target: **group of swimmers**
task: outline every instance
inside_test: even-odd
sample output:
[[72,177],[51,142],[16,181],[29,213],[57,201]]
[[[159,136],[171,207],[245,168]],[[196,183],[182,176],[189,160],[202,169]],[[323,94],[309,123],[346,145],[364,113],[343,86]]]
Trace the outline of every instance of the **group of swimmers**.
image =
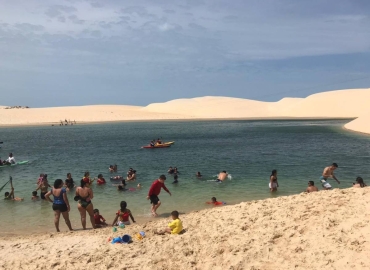
[[[329,166],[325,167],[322,174],[319,179],[319,180],[322,185],[323,189],[328,190],[330,190],[332,187],[328,181],[326,181],[330,178],[334,179],[339,184],[341,183],[340,182],[334,174],[334,171],[338,168],[338,164],[337,163],[333,163]],[[273,170],[270,176],[270,178],[269,187],[271,192],[276,192],[279,186],[277,178],[277,170]],[[305,191],[309,193],[312,192],[316,192],[320,190],[315,186],[315,185],[314,181],[308,181],[308,186]],[[353,187],[358,188],[362,188],[366,186],[362,177],[357,177],[355,181],[355,183],[353,183]]]

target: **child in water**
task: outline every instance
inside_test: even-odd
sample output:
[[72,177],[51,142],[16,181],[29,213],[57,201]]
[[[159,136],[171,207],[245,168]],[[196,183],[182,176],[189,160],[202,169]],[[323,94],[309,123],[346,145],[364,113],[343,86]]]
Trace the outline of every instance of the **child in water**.
[[98,209],[94,209],[94,215],[95,223],[96,227],[101,227],[109,225],[104,221],[106,221],[100,214]]
[[31,200],[38,200],[41,198],[37,195],[37,191],[33,191],[32,194]]
[[171,221],[168,225],[168,227],[161,231],[155,231],[154,233],[156,234],[163,235],[167,233],[170,234],[179,234],[183,231],[182,222],[179,218],[179,212],[175,210],[176,211],[172,211],[171,213],[172,223]]
[[101,173],[100,175],[99,173],[97,183],[99,185],[106,184],[106,181]]
[[119,226],[121,224],[130,225],[129,217],[135,223],[134,217],[129,209],[127,209],[127,204],[125,201],[121,201],[120,205],[120,209],[116,214],[116,216],[112,224],[112,226],[118,225]]
[[215,206],[223,205],[227,203],[224,202],[220,202],[216,200],[216,197],[212,197],[211,200],[211,201],[205,203],[209,204],[213,204]]
[[173,184],[179,183],[178,182],[178,175],[176,174],[175,173],[174,178]]

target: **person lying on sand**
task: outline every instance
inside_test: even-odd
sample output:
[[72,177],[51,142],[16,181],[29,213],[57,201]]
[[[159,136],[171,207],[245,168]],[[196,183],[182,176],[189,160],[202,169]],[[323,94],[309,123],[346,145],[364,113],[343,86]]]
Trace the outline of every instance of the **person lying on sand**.
[[154,231],[155,234],[163,235],[166,234],[179,234],[183,231],[182,222],[179,218],[179,212],[175,210],[176,211],[172,211],[171,214],[172,222],[169,223],[167,228],[163,229],[165,230],[158,231]]
[[211,201],[205,203],[208,204],[213,204],[215,206],[223,205],[227,203],[223,202],[220,202],[216,200],[216,197],[212,197],[211,200]]
[[12,177],[10,177],[11,191],[12,192],[5,192],[5,196],[4,200],[19,201],[23,201],[23,198],[15,197],[14,192],[14,188],[12,182]]
[[367,186],[364,182],[362,178],[363,177],[357,177],[356,179],[356,183],[353,183],[353,187],[356,188],[362,188],[366,186]]
[[313,192],[317,192],[318,190],[318,188],[314,185],[314,181],[309,181],[308,184],[308,186],[306,190],[307,193]]
[[330,184],[327,181],[328,178],[332,178],[336,180],[339,185],[340,183],[340,181],[336,178],[334,174],[334,169],[335,171],[338,167],[338,165],[337,163],[333,163],[333,164],[327,167],[325,167],[321,177],[320,178],[320,182],[321,182],[323,187],[327,190],[332,188]]

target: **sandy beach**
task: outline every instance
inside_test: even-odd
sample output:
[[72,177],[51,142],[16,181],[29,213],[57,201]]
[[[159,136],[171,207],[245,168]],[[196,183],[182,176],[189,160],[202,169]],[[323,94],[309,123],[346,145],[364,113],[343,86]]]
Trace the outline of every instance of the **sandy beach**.
[[[296,195],[241,203],[236,205],[217,207],[181,215],[184,227],[187,231],[182,235],[153,235],[153,229],[164,228],[170,219],[160,219],[142,224],[131,225],[114,233],[110,227],[103,229],[22,236],[1,236],[0,269],[183,269],[368,269],[370,265],[369,253],[370,249],[370,231],[369,218],[370,188],[348,189],[324,191],[309,194],[303,193]],[[107,238],[127,234],[133,236],[140,231],[146,231],[146,237],[141,241],[134,238],[129,245],[108,243]],[[62,230],[66,230],[66,225],[61,223]]]
[[238,98],[222,97],[201,97],[189,99],[179,99],[161,103],[150,104],[146,107],[122,105],[100,105],[65,107],[19,109],[5,109],[5,106],[0,107],[0,126],[41,125],[58,125],[60,121],[66,120],[81,123],[108,122],[113,121],[143,121],[166,120],[228,119],[294,119],[317,118],[358,118],[344,127],[357,132],[370,133],[368,123],[370,119],[370,108],[368,104],[370,99],[370,89],[350,89],[325,92],[311,95],[305,98],[285,98],[275,102],[265,102]]

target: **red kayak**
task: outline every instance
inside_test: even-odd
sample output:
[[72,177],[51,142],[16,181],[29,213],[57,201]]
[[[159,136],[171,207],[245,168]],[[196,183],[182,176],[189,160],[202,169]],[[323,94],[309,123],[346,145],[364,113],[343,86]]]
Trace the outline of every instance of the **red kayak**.
[[171,146],[172,145],[168,145],[162,144],[161,145],[157,145],[153,146],[149,145],[141,147],[147,149],[164,148],[167,148]]

